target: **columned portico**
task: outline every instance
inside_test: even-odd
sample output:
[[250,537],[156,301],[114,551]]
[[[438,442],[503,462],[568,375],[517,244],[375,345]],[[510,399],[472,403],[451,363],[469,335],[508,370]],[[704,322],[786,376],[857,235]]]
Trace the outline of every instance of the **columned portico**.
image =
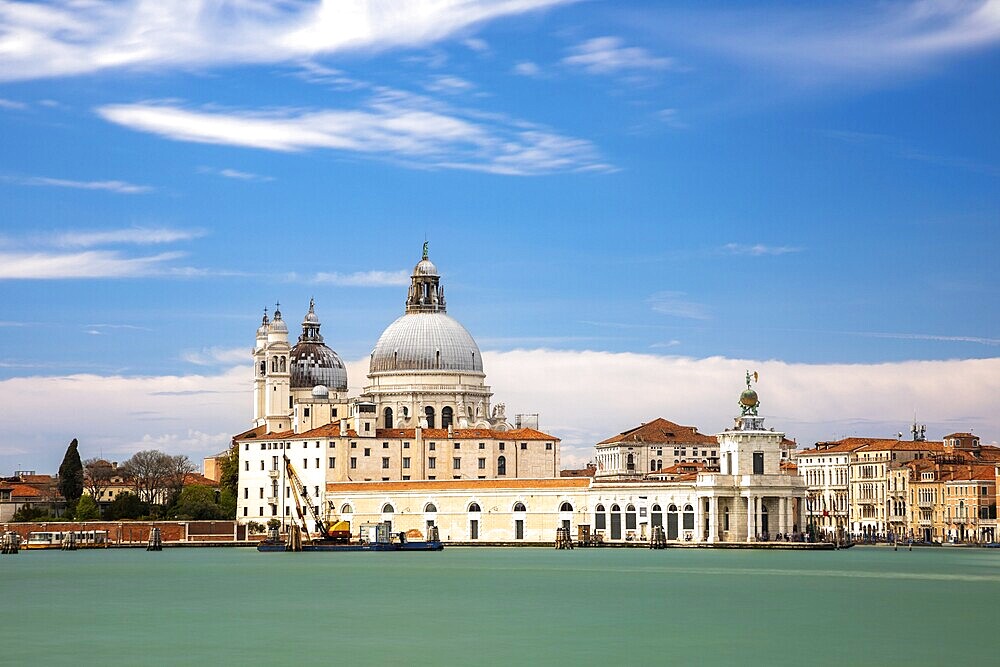
[[718,498],[712,495],[709,499],[709,524],[708,537],[707,541],[710,543],[714,543],[718,541],[718,529],[719,525],[718,516]]
[[757,510],[756,503],[756,497],[752,495],[747,495],[747,502],[748,506],[747,513],[747,542],[754,541],[757,529],[757,519],[756,514]]

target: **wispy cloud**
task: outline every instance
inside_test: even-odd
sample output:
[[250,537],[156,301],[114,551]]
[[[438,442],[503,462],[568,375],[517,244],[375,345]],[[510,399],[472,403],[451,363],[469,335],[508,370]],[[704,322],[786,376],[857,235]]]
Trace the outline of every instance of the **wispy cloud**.
[[730,56],[741,66],[750,66],[808,85],[836,82],[857,83],[925,68],[940,59],[992,46],[1000,42],[1000,0],[986,0],[979,2],[934,2],[837,4],[795,4],[778,9],[736,10],[693,16],[670,12],[663,21],[673,36]]
[[478,38],[468,38],[462,41],[462,44],[471,50],[478,53],[484,53],[490,51],[490,46],[484,39]]
[[255,0],[233,0],[218,8],[212,3],[184,0],[123,0],[119,2],[80,2],[76,0],[58,0],[48,5],[23,2],[6,3],[0,6],[0,80],[18,80],[89,73],[114,68],[170,69],[195,66],[284,62],[344,51],[372,51],[402,47],[423,47],[490,20],[558,5],[569,0],[415,0],[387,3],[376,0],[337,0],[270,2]]
[[541,75],[541,68],[535,63],[531,61],[523,61],[518,63],[512,68],[513,73],[523,76],[534,77]]
[[92,250],[75,253],[29,252],[0,252],[0,280],[24,279],[37,280],[84,278],[124,278],[163,274],[167,263],[180,257],[182,253],[170,252],[140,257],[127,257],[118,252],[103,250]]
[[22,102],[12,100],[3,98],[0,98],[0,109],[17,110],[22,110],[26,109],[28,105]]
[[1000,346],[1000,339],[994,338],[957,335],[945,335],[910,333],[863,332],[849,332],[855,335],[877,338],[903,340],[937,341],[942,342],[958,342],[969,343],[988,346]]
[[626,70],[659,70],[678,69],[675,59],[654,55],[644,48],[625,46],[621,37],[605,36],[588,40],[571,48],[570,54],[562,59],[563,64],[581,68],[591,74],[611,74]]
[[354,287],[371,287],[404,286],[409,284],[410,278],[408,271],[380,271],[376,270],[350,273],[322,272],[316,274],[310,281],[315,283]]
[[29,186],[40,186],[59,187],[88,190],[96,190],[124,194],[142,194],[152,192],[155,188],[145,185],[140,185],[118,180],[92,181],[82,181],[57,178],[34,176],[35,177],[7,178],[3,180]]
[[651,296],[648,301],[654,311],[668,315],[687,319],[706,320],[712,318],[706,305],[690,301],[686,297],[685,292],[669,291],[661,291]]
[[459,77],[450,75],[439,75],[433,77],[424,84],[424,88],[431,92],[450,94],[466,93],[474,89],[475,85],[468,81]]
[[761,244],[745,244],[729,243],[723,246],[723,251],[729,254],[736,255],[756,256],[779,255],[801,252],[802,248],[791,246],[776,246]]
[[231,179],[252,182],[270,182],[275,180],[273,177],[229,168],[218,169],[209,167],[199,167],[197,172],[201,173],[215,175]]
[[194,351],[186,351],[181,354],[182,360],[195,365],[204,366],[216,366],[221,365],[230,366],[238,364],[247,363],[249,358],[246,348],[231,348],[209,347]]
[[372,97],[364,106],[353,109],[250,111],[219,112],[167,104],[129,104],[101,106],[96,112],[108,121],[137,130],[180,141],[239,146],[285,152],[312,149],[329,149],[382,157],[410,167],[472,170],[505,175],[531,175],[571,171],[611,171],[613,167],[603,162],[596,148],[588,141],[560,135],[542,126],[504,117],[454,109],[419,96],[385,90]]
[[913,146],[896,137],[884,134],[837,130],[828,130],[821,133],[825,136],[851,144],[875,147],[902,159],[920,162],[994,176],[1000,176],[1000,169],[997,165],[981,162],[963,157],[936,154]]
[[70,231],[57,233],[52,236],[53,245],[61,247],[92,247],[104,245],[148,245],[167,244],[199,238],[205,235],[206,231],[197,229],[155,228],[132,227],[119,229],[84,231]]
[[675,129],[683,129],[688,126],[680,120],[678,109],[670,108],[666,108],[658,111],[655,114],[656,119],[665,125],[666,125]]

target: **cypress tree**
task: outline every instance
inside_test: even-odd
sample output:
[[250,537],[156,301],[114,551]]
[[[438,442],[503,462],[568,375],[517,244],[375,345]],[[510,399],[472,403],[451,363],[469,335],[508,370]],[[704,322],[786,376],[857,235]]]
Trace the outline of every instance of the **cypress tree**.
[[84,477],[83,465],[78,450],[78,441],[74,438],[69,445],[59,468],[59,491],[68,503],[75,503],[81,496],[83,491]]

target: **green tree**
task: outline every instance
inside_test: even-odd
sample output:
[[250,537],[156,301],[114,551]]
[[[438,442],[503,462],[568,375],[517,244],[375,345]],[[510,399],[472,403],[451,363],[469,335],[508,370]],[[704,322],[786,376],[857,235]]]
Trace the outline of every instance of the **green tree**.
[[100,508],[92,496],[88,495],[83,495],[76,505],[75,518],[78,521],[86,521],[97,520],[101,518]]
[[130,493],[122,493],[117,496],[108,506],[105,511],[105,518],[110,520],[127,519],[137,519],[149,514],[149,508],[148,504],[141,501],[138,496]]
[[220,485],[224,490],[228,490],[234,499],[238,495],[239,479],[239,457],[238,444],[234,442],[231,446],[226,455],[219,458],[220,478]]
[[50,519],[48,511],[45,509],[34,507],[27,505],[22,505],[12,516],[12,522],[34,522],[45,519]]
[[191,485],[185,487],[181,492],[171,514],[179,519],[198,520],[210,520],[227,518],[224,511],[216,501],[216,490],[209,486]]
[[75,502],[82,496],[84,481],[84,474],[82,462],[78,449],[78,441],[74,438],[69,444],[58,472],[59,476],[58,489],[67,502]]

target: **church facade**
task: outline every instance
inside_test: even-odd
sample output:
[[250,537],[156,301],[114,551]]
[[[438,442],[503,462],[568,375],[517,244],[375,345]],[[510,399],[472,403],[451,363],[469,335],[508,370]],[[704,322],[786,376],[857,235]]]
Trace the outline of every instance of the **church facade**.
[[276,519],[284,525],[296,520],[292,492],[283,461],[288,456],[318,513],[361,523],[390,521],[394,530],[425,530],[433,524],[446,542],[552,542],[556,528],[569,528],[574,535],[582,525],[608,542],[643,542],[660,525],[669,541],[703,543],[752,541],[800,531],[804,483],[786,462],[789,441],[779,432],[764,427],[749,374],[734,427],[711,437],[661,419],[609,438],[596,445],[596,477],[560,477],[560,439],[544,432],[508,422],[504,403],[494,403],[478,346],[466,329],[449,315],[437,267],[429,260],[426,246],[412,274],[403,314],[383,331],[370,354],[367,382],[359,396],[349,398],[346,367],[320,334],[321,324],[311,301],[296,345],[290,345],[288,328],[279,309],[261,322],[254,349],[254,416],[252,428],[234,438],[241,459],[237,519],[243,523]]

